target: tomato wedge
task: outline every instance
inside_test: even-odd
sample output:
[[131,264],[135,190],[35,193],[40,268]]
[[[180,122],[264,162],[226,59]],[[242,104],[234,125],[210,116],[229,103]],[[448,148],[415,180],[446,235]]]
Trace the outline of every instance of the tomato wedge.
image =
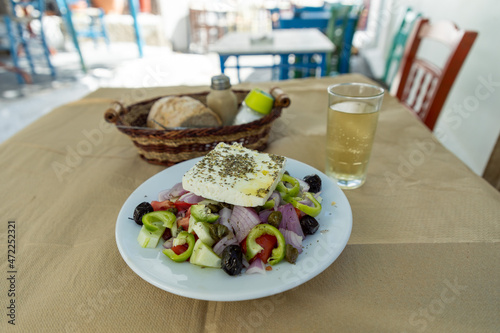
[[190,213],[190,207],[189,207],[184,217],[178,219],[177,221],[177,225],[178,227],[182,227],[183,230],[188,231],[189,225],[189,219],[191,214]]
[[167,210],[173,208],[175,208],[175,206],[173,202],[169,200],[166,200],[161,202],[157,201],[152,201],[151,204],[155,212],[156,211]]
[[176,253],[175,254],[179,255],[185,252],[189,247],[189,246],[186,242],[185,244],[174,246],[172,247],[172,251]]
[[182,218],[181,218],[177,220],[177,225],[178,227],[182,227],[183,230],[188,231],[189,225],[189,217],[187,216]]
[[193,204],[187,203],[183,201],[177,201],[173,203],[179,212],[182,211],[188,210]]
[[[275,236],[267,234],[264,234],[256,239],[256,243],[260,245],[263,249],[250,261],[254,261],[257,258],[261,259],[266,264],[268,260],[271,255],[272,251],[276,246],[277,244],[277,240]],[[246,253],[247,249],[246,248],[246,238],[242,241],[241,245],[243,253]]]
[[243,253],[246,254],[247,250],[246,246],[246,242],[247,238],[245,236],[245,239],[240,243],[240,247],[241,247]]
[[303,217],[305,215],[307,215],[301,211],[297,208],[294,208],[297,215],[299,219]]
[[255,256],[259,258],[265,263],[267,263],[268,260],[271,255],[272,250],[274,249],[277,244],[277,240],[275,236],[267,234],[265,234],[256,239],[256,243],[263,247],[262,251]]

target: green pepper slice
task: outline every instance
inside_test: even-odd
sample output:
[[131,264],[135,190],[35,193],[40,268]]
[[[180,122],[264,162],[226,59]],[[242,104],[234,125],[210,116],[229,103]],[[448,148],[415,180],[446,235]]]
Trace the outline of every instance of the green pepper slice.
[[274,207],[275,205],[275,199],[270,199],[272,200],[268,200],[263,206],[262,205],[263,209],[269,209]]
[[[294,197],[298,195],[300,190],[300,184],[298,180],[286,174],[283,174],[282,179],[278,184],[276,188],[278,192],[282,195],[283,200],[286,200],[287,198]],[[293,185],[293,187],[291,188],[287,188],[283,182],[287,182]]]
[[207,205],[203,204],[197,204],[192,206],[191,207],[190,212],[191,214],[197,222],[207,222],[211,223],[216,222],[220,215],[212,213],[210,209]]
[[147,230],[153,232],[157,230],[159,226],[162,226],[168,228],[172,227],[176,220],[176,216],[170,211],[157,211],[151,212],[143,215],[142,220],[143,224]]
[[314,197],[312,193],[306,191],[305,196],[310,200],[311,200],[314,205],[314,207],[313,207],[300,203],[297,199],[301,200],[303,199],[299,197],[295,198],[287,198],[287,200],[286,201],[290,203],[296,208],[308,215],[315,217],[319,215],[321,211],[322,207],[318,200]]
[[179,233],[179,234],[174,240],[174,244],[176,241],[182,244],[182,242],[187,242],[188,246],[188,249],[184,252],[178,255],[171,249],[164,249],[162,252],[168,257],[172,260],[176,262],[182,262],[186,261],[190,257],[193,252],[194,247],[195,243],[195,239],[194,235],[185,231],[183,231]]
[[285,256],[285,248],[286,244],[285,239],[281,232],[276,228],[268,224],[260,224],[251,229],[247,237],[246,244],[247,248],[246,257],[249,262],[254,257],[264,249],[256,241],[256,239],[265,234],[272,235],[276,237],[278,244],[277,248],[274,248],[271,253],[271,257],[267,260],[270,265],[274,265],[280,262]]

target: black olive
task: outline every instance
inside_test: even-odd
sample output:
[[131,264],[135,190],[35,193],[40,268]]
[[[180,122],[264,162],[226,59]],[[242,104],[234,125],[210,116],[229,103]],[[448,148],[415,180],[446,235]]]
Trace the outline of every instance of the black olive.
[[243,266],[242,256],[243,257],[242,251],[239,245],[228,245],[223,251],[221,255],[221,267],[227,274],[232,276],[237,275],[241,273]]
[[315,233],[318,229],[319,228],[319,224],[315,218],[311,216],[307,215],[304,215],[300,220],[300,224],[303,232],[307,235],[311,235]]
[[320,192],[322,184],[321,179],[317,174],[313,174],[315,175],[311,175],[304,177],[304,181],[310,186],[309,192],[314,193]]
[[139,225],[143,225],[142,220],[143,215],[154,211],[154,210],[150,203],[146,202],[142,202],[135,208],[133,216],[133,220]]

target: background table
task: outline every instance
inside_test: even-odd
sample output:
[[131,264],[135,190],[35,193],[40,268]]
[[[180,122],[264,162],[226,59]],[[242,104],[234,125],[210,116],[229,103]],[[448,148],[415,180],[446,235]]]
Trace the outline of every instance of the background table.
[[[349,243],[338,259],[319,276],[287,292],[262,299],[238,302],[207,302],[180,297],[161,290],[145,282],[129,269],[117,250],[114,235],[116,217],[126,198],[145,180],[165,168],[141,161],[129,138],[103,122],[103,114],[111,100],[134,101],[165,94],[208,90],[208,87],[170,87],[146,89],[100,89],[83,99],[56,109],[0,145],[1,220],[0,247],[3,254],[0,264],[0,305],[3,309],[0,324],[1,332],[268,332],[496,332],[500,326],[500,194],[438,143],[426,128],[393,98],[385,95],[366,184],[359,189],[345,192],[352,206],[353,228]],[[268,150],[302,161],[323,171],[327,100],[326,87],[335,82],[369,81],[362,76],[349,75],[332,78],[292,80],[278,83],[292,98],[292,104],[274,125]],[[7,238],[8,220],[16,221],[15,297],[9,297]],[[7,309],[12,298],[16,303],[16,327],[8,324]],[[274,86],[276,82],[258,84],[263,90]],[[249,88],[255,85],[245,84],[237,88]]]
[[[325,76],[326,72],[326,56],[328,52],[332,52],[335,46],[326,36],[316,29],[287,29],[285,30],[274,30],[268,35],[272,37],[272,41],[267,42],[251,43],[252,34],[247,32],[233,32],[226,35],[213,44],[211,50],[219,54],[220,60],[221,72],[224,73],[227,66],[225,64],[228,58],[232,56],[236,57],[236,66],[239,82],[240,80],[239,69],[245,67],[262,68],[262,66],[243,66],[239,64],[239,56],[266,55],[280,56],[280,63],[265,67],[280,68],[279,80],[288,79],[287,71],[290,67],[299,68],[319,68],[321,72],[321,76]],[[316,64],[306,63],[289,65],[289,55],[311,57],[316,54],[321,57],[321,61]]]

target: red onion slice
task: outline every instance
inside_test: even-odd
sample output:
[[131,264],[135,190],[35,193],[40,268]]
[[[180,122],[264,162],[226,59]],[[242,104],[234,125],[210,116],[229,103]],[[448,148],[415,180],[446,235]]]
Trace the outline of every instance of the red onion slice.
[[305,236],[300,225],[300,221],[292,204],[288,204],[278,207],[278,211],[282,212],[282,220],[279,226],[279,229],[284,229],[292,231],[303,238]]
[[310,185],[302,179],[296,178],[296,179],[299,183],[300,187],[300,191],[301,193],[308,192],[310,188]]
[[240,206],[234,206],[232,214],[229,221],[234,231],[239,244],[245,238],[253,227],[261,223],[259,217],[255,211],[251,208],[244,207]]
[[166,249],[168,249],[172,248],[173,244],[174,237],[171,238],[167,240],[163,243],[163,247]]
[[276,210],[278,210],[277,209],[281,203],[281,196],[278,191],[274,191],[271,195],[269,199],[270,200],[274,199],[274,204],[275,202],[273,209]]
[[285,239],[286,243],[291,245],[295,248],[297,249],[299,254],[302,253],[302,240],[303,238],[292,231],[291,230],[279,229],[279,230],[283,235]]
[[234,235],[230,234],[232,235],[229,235],[225,236],[216,243],[213,247],[213,251],[219,256],[221,256],[222,253],[225,248],[230,245],[237,244],[239,244],[238,243]]
[[232,226],[229,221],[230,218],[232,214],[232,210],[229,208],[225,207],[221,209],[218,214],[220,216],[217,223],[218,223],[225,226],[229,229],[229,233],[232,235],[234,235],[234,231]]
[[170,189],[165,190],[160,192],[158,195],[158,201],[160,201],[171,200],[172,198],[179,197],[188,192],[182,188],[182,183],[178,183],[175,185]]
[[269,215],[275,210],[270,209],[266,209],[259,212],[259,218],[262,223],[267,223],[268,221],[268,219]]
[[259,259],[261,258],[257,258],[250,264],[246,271],[246,274],[252,274],[257,273],[262,274],[266,274],[265,266],[263,262]]
[[179,201],[182,201],[191,204],[196,204],[204,200],[204,198],[195,194],[191,192],[188,192],[184,194],[179,198]]

